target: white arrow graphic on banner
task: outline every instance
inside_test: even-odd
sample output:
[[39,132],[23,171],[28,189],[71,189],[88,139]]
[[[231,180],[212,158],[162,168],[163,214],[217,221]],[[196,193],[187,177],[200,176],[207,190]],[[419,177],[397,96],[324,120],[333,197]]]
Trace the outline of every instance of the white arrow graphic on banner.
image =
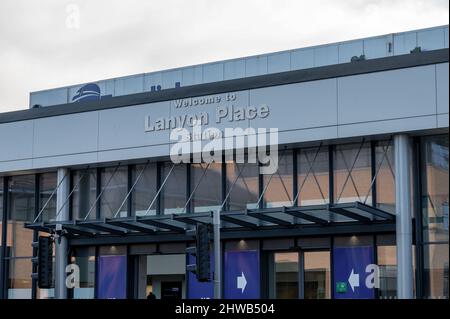
[[241,293],[244,293],[245,288],[247,284],[247,281],[245,276],[243,272],[240,274],[242,275],[237,277],[237,288],[240,289],[241,289]]
[[354,269],[352,269],[351,273],[348,279],[348,281],[351,287],[353,292],[355,287],[359,287],[360,282],[359,275],[354,273]]

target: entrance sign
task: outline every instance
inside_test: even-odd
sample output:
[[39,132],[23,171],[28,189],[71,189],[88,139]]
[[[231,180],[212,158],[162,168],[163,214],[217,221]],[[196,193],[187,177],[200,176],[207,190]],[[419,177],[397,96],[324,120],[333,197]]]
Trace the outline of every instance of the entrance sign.
[[[211,270],[211,282],[199,282],[196,277],[194,273],[190,271],[187,271],[188,277],[188,284],[187,295],[188,299],[214,299],[214,274]],[[196,260],[194,255],[188,254],[188,264],[195,264]],[[214,269],[214,262],[213,253],[210,256],[210,261],[211,269]]]
[[334,248],[333,252],[334,290],[334,297],[337,299],[371,299],[375,298],[375,288],[378,288],[378,267],[374,263],[374,252],[372,246],[362,246],[360,247],[356,247]]
[[224,268],[225,272],[224,291],[225,289],[225,298],[230,299],[256,299],[260,298],[260,264],[259,251],[254,250],[252,251],[233,251],[225,252]]
[[127,290],[127,260],[126,256],[121,255],[117,256],[99,256],[98,263],[98,278],[97,299],[125,299]]

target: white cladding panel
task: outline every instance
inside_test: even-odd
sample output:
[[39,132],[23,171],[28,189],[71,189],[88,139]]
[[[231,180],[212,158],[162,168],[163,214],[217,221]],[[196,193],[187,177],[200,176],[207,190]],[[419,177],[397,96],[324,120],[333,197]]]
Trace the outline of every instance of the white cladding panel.
[[241,78],[245,77],[245,61],[241,59],[240,60],[226,61],[224,65],[224,80],[227,80]]
[[115,94],[118,95],[125,95],[137,93],[140,93],[144,91],[144,75],[135,75],[137,76],[132,76],[124,78],[119,78],[115,80]]
[[[69,102],[69,97],[68,88],[60,88],[58,89],[54,89],[36,92],[30,93],[30,107],[33,107],[35,105],[45,106],[61,104],[65,104]],[[70,100],[72,96],[71,94]]]
[[291,69],[295,70],[296,69],[306,69],[314,67],[314,49],[298,49],[300,50],[296,50],[292,51],[291,56]]
[[360,40],[356,41],[355,41],[344,43],[339,45],[339,63],[346,63],[351,62],[351,58],[355,56],[359,57],[364,54],[364,41]]
[[379,121],[384,120],[418,116],[436,114],[435,65],[427,66],[368,74],[338,78],[338,124],[345,124],[371,121]]

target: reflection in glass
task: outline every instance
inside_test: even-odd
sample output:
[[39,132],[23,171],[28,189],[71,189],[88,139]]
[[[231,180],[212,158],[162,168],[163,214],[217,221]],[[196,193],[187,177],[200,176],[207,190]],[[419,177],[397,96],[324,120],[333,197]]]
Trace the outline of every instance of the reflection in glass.
[[233,162],[234,163],[227,163],[226,167],[227,181],[227,194],[230,193],[228,200],[229,206],[229,210],[239,210],[255,208],[258,200],[259,188],[259,166],[255,163],[246,163],[241,164]]
[[298,196],[297,205],[300,206],[317,205],[329,203],[329,159],[328,150],[326,147],[316,148],[302,149],[298,151],[297,161],[298,171]]
[[[139,179],[134,188],[132,196],[132,216],[143,216],[146,212],[153,200],[156,195],[157,189],[157,167],[156,163],[151,163],[146,166],[144,165],[138,165],[134,167],[132,172],[133,176],[133,182],[134,184],[140,173],[141,174]],[[157,209],[157,205],[155,200],[147,215],[156,215]],[[144,168],[146,169],[142,172]]]
[[298,273],[299,265],[298,263],[299,257],[297,252],[291,252],[287,253],[274,253],[275,269],[276,299],[297,299],[299,290],[298,279]]
[[220,206],[222,201],[222,188],[221,175],[222,165],[219,163],[214,163],[208,164],[205,163],[201,164],[191,164],[191,190],[194,194],[191,202],[194,212],[201,212],[217,210]]
[[278,171],[272,175],[263,175],[264,187],[265,191],[264,196],[264,206],[269,208],[272,207],[291,207],[293,198],[292,192],[293,162],[293,156],[291,151],[279,152]]
[[379,289],[379,299],[392,299],[397,297],[397,270],[396,249],[396,245],[390,245],[388,246],[377,246],[377,252],[379,271],[380,288]]
[[391,142],[379,142],[375,149],[375,169],[379,171],[376,176],[376,189],[377,207],[388,212],[395,213],[395,171],[394,148]]
[[449,140],[447,134],[442,136],[434,136],[428,137],[423,140],[422,149],[423,158],[422,159],[422,217],[424,242],[430,242],[443,241],[448,242],[449,238],[448,208],[449,202],[449,178],[448,174],[449,154]]
[[113,218],[119,209],[120,207],[120,211],[116,217],[127,217],[127,200],[122,206],[122,203],[126,196],[128,191],[128,170],[127,166],[122,166],[118,168],[114,167],[102,169],[101,180],[102,190],[104,189],[100,202],[100,214],[101,218]]
[[[9,259],[7,265],[9,269],[8,274],[8,299],[31,299],[31,295],[32,281],[31,277],[32,269],[32,265],[31,258],[13,258]],[[31,241],[27,243],[30,246]]]
[[35,213],[35,175],[25,175],[23,176],[15,176],[11,177],[9,185],[9,197],[7,240],[7,244],[11,249],[10,257],[28,257],[32,256],[32,249],[31,244],[33,236],[33,231],[24,227],[24,223],[33,221]]
[[329,299],[331,295],[330,264],[330,251],[315,251],[313,252],[304,252],[304,295],[305,299]]
[[80,284],[79,288],[74,288],[73,293],[73,299],[93,299],[95,291],[95,247],[88,247],[90,248],[76,249],[74,255],[71,260],[71,262],[79,266],[80,270]]
[[[54,221],[56,214],[56,207],[57,191],[51,196],[57,186],[57,173],[44,173],[39,175],[39,199],[40,203],[39,204],[40,206],[39,213],[43,207],[44,208],[41,214],[40,219],[46,222]],[[45,203],[46,205],[44,209]]]
[[[72,185],[73,191],[71,199],[72,211],[72,220],[84,219],[94,203],[96,198],[96,194],[97,176],[96,169],[90,169],[88,170],[79,170],[73,171],[72,176]],[[96,211],[94,207],[89,215],[88,219],[96,219]]]
[[434,244],[432,245],[424,245],[424,273],[425,289],[424,298],[443,299],[441,298],[449,299],[449,244]]
[[369,143],[357,143],[353,144],[337,145],[334,154],[334,174],[335,188],[334,193],[336,203],[342,203],[360,201],[371,205],[371,152]]
[[162,181],[164,181],[170,172],[170,174],[165,184],[161,193],[161,200],[163,208],[164,214],[178,214],[182,212],[187,200],[187,192],[186,188],[187,174],[187,168],[185,164],[181,164],[175,165],[172,170],[173,162],[168,162],[163,164]]

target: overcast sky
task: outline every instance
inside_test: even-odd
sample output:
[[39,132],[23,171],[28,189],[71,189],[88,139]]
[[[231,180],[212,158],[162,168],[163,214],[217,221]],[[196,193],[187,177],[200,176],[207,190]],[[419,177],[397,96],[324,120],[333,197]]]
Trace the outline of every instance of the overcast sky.
[[42,1],[24,0],[0,0],[0,112],[22,109],[28,107],[29,92],[39,90],[158,70],[289,49],[447,24],[449,19],[449,0],[146,0],[87,0],[83,1],[49,0]]

